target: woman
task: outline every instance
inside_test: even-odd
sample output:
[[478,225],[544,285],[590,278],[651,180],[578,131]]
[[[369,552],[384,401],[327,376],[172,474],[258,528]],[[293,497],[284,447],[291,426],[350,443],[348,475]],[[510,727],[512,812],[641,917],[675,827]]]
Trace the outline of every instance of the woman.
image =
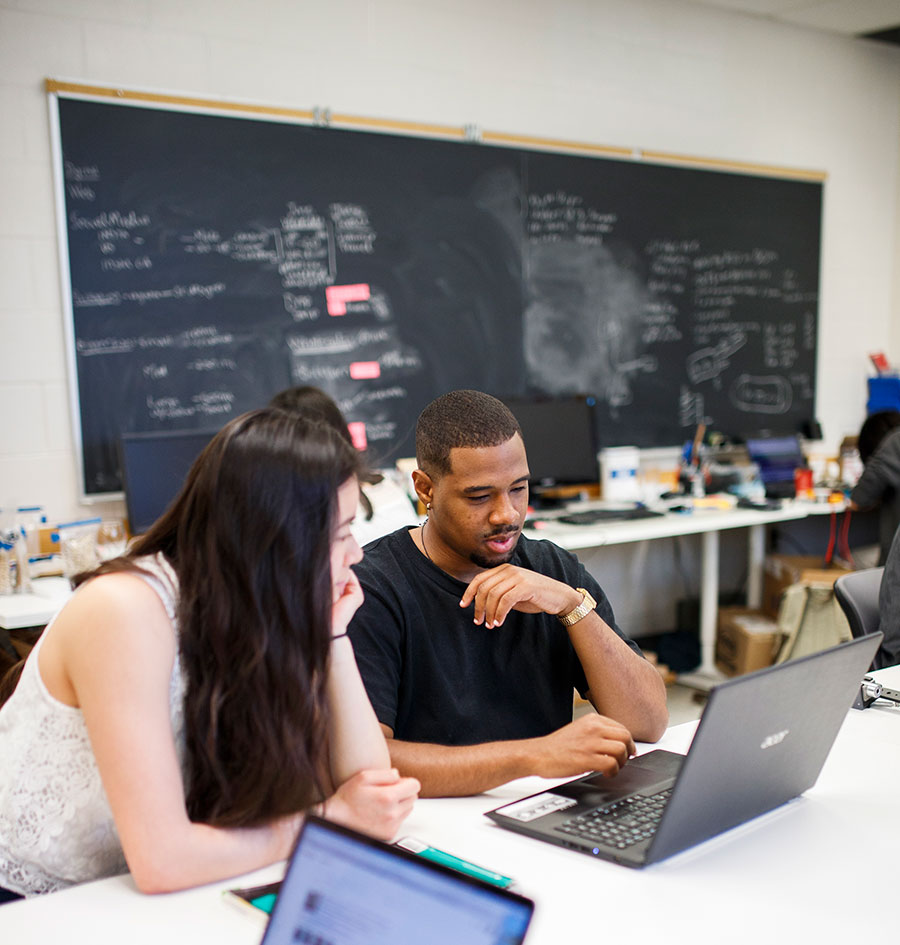
[[[391,479],[371,470],[365,470],[360,475],[360,511],[351,529],[360,545],[364,545],[397,529],[414,523],[417,519],[411,499],[401,485]],[[297,386],[280,391],[271,400],[269,406],[281,408],[300,415],[327,423],[349,443],[353,442],[346,420],[337,403],[325,392],[314,386]]]
[[351,567],[362,555],[349,529],[358,500],[357,453],[329,428],[270,408],[240,416],[218,433],[193,466],[180,493],[160,520],[123,556],[90,573],[32,650],[13,695],[0,711],[0,887],[22,895],[44,892],[129,869],[142,892],[162,892],[210,882],[260,867],[288,856],[305,810],[320,802],[326,816],[384,838],[392,837],[414,802],[419,784],[392,771],[384,740],[361,683],[345,627],[363,598]]

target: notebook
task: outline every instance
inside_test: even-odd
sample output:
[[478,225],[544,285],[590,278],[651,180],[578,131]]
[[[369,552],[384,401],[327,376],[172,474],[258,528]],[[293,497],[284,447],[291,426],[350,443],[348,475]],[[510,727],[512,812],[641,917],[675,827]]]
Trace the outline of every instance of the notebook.
[[883,635],[877,632],[810,655],[722,683],[712,690],[690,749],[685,756],[658,749],[631,760],[613,779],[594,773],[490,811],[486,815],[502,827],[596,857],[639,868],[664,859],[786,803],[814,785]]
[[533,912],[533,903],[522,896],[455,871],[394,846],[390,846],[320,818],[308,816],[303,824],[261,945],[419,945],[424,942],[434,945],[519,945],[523,940]]

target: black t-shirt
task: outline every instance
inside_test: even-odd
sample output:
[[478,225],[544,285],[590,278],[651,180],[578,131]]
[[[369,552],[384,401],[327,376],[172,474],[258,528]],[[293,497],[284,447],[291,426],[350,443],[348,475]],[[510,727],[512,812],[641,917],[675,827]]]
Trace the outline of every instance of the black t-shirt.
[[[419,552],[406,528],[367,544],[363,561],[355,567],[366,597],[349,628],[362,678],[377,716],[400,740],[456,745],[543,736],[572,721],[573,688],[585,694],[588,682],[567,632],[554,615],[510,612],[501,628],[489,629],[473,624],[473,607],[462,609],[458,604],[467,585],[443,572]],[[639,648],[619,631],[606,595],[575,556],[548,541],[537,541],[521,536],[510,564],[555,578],[571,586],[586,588],[598,602],[598,614],[639,654]]]

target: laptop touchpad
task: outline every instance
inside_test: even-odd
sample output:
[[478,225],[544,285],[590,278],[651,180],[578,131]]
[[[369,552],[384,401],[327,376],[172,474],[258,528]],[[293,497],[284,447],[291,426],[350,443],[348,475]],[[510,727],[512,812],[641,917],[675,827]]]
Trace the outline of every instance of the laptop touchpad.
[[[609,778],[600,773],[596,773],[553,789],[553,793],[577,798],[584,803],[605,803],[620,796],[661,788],[677,774],[678,769],[683,761],[683,756],[663,750],[657,750],[631,760],[615,777]],[[590,798],[585,795],[595,795]]]

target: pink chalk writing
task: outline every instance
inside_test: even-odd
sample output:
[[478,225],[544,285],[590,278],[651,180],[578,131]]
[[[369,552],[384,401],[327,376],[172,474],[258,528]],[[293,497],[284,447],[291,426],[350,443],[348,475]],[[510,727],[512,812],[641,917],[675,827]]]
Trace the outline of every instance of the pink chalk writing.
[[338,316],[346,314],[346,303],[351,302],[367,301],[370,297],[370,286],[366,284],[350,284],[348,285],[335,285],[326,287],[326,305],[329,315]]
[[349,370],[351,378],[355,380],[374,379],[379,378],[381,374],[380,365],[378,361],[360,361],[351,363]]
[[367,441],[365,423],[361,421],[348,422],[347,427],[349,432],[354,446],[359,450],[365,450],[367,447]]

